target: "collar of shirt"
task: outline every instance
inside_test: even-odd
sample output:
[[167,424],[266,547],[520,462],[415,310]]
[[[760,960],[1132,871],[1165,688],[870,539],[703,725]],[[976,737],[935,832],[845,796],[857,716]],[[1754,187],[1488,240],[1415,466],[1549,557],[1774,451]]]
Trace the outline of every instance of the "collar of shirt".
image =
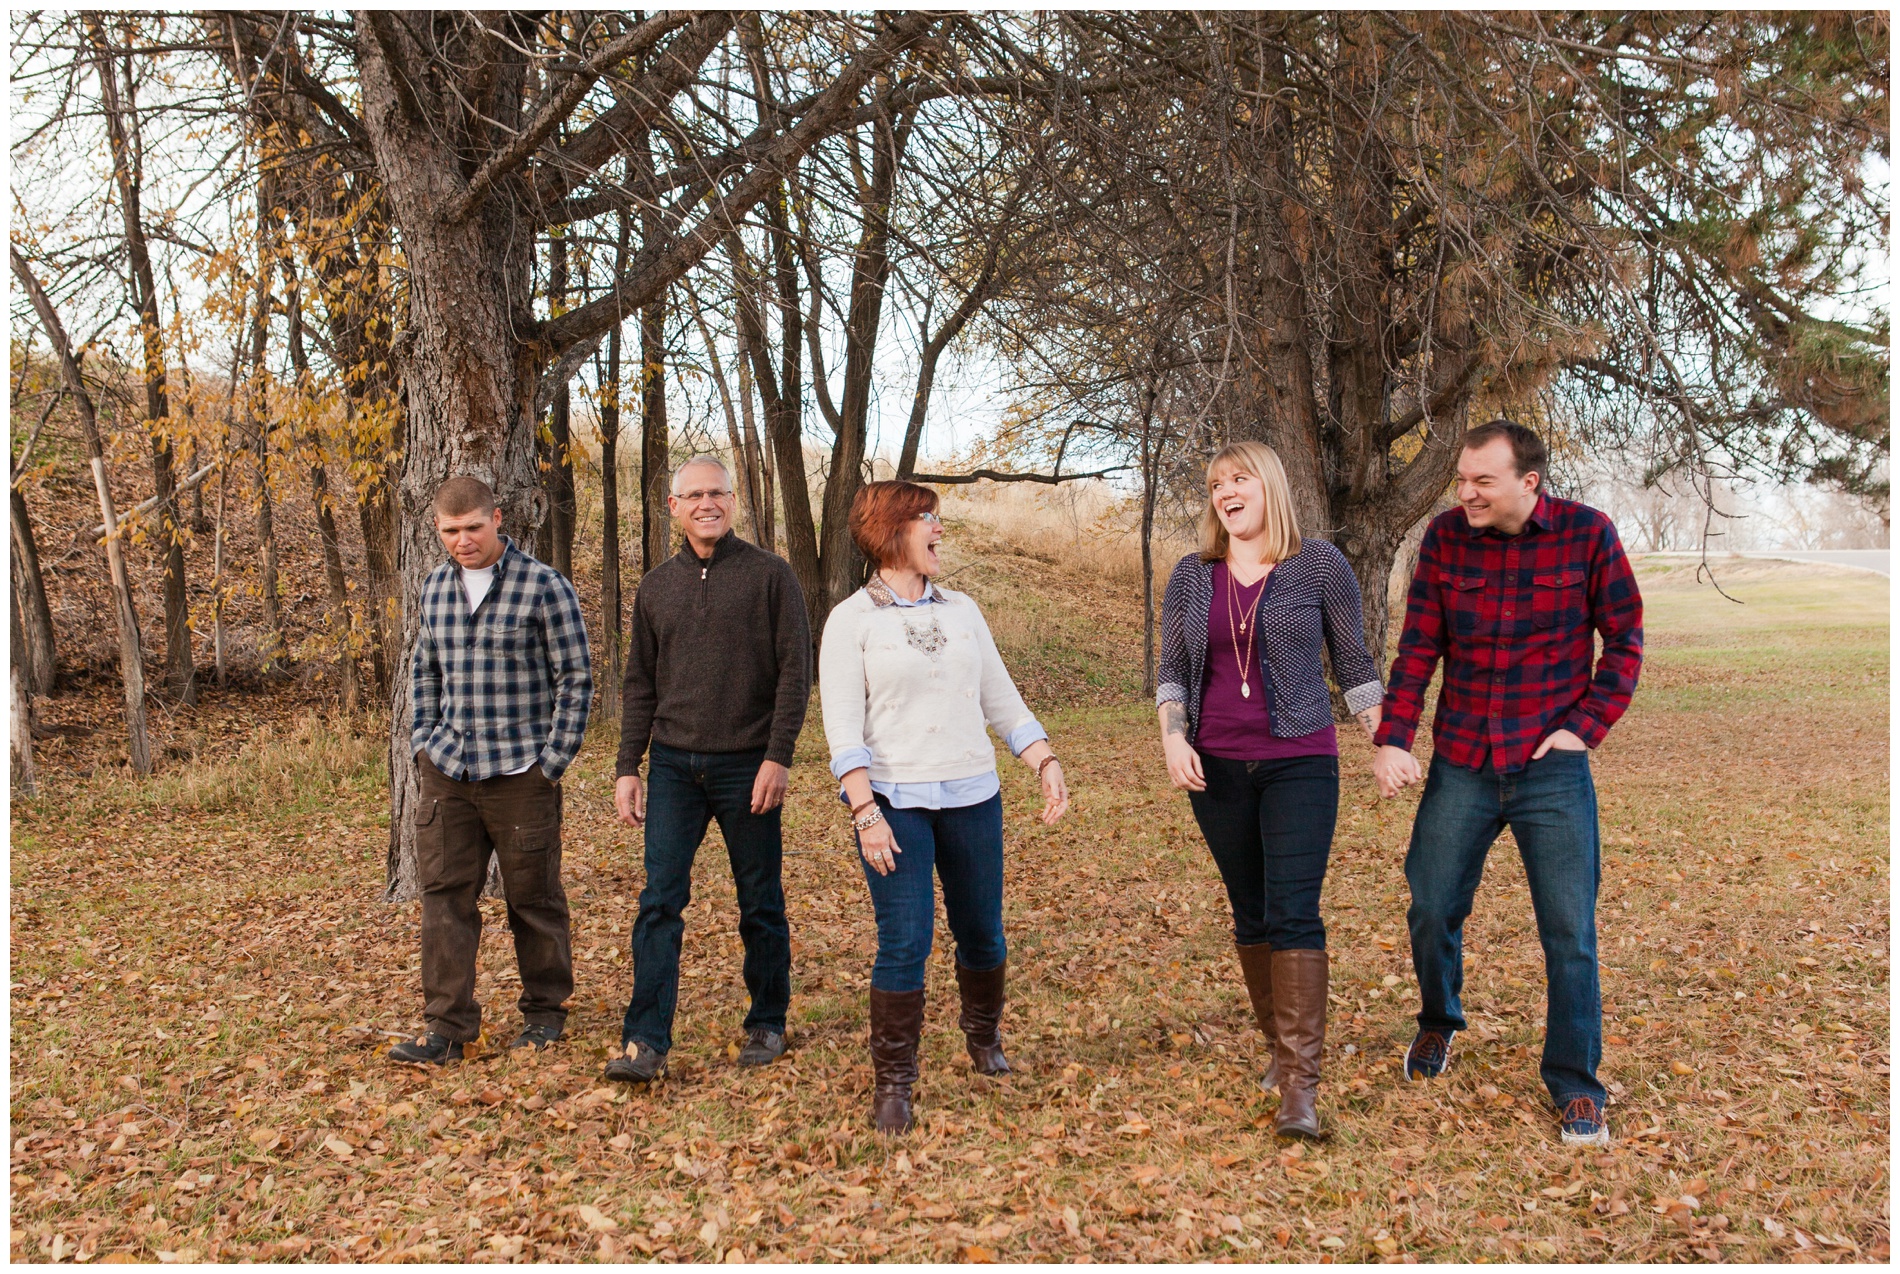
[[873,572],[865,587],[876,606],[881,607],[894,605],[906,608],[920,606],[944,600],[934,587],[932,582],[926,578],[924,592],[917,601],[910,601],[898,596],[882,578],[880,574]]
[[739,542],[735,531],[728,529],[716,543],[710,557],[701,557],[691,544],[690,540],[683,544],[679,556],[687,560],[689,565],[705,568],[717,563],[729,556],[738,549]]

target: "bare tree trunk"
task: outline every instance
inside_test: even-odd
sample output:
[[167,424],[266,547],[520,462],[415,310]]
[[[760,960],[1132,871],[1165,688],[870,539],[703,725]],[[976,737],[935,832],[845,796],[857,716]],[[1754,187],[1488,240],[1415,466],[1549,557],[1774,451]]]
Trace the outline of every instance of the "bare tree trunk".
[[[802,420],[802,314],[799,302],[798,275],[781,184],[765,202],[773,257],[773,299],[781,319],[780,366],[776,373],[770,365],[758,289],[752,283],[749,258],[736,238],[730,239],[736,270],[741,274],[738,309],[742,341],[753,357],[753,378],[763,401],[766,429],[779,479],[788,557],[805,597],[809,617],[823,615],[823,579],[803,453]],[[822,630],[822,623],[813,623],[814,643]]]
[[86,14],[85,23],[96,52],[104,119],[110,146],[134,294],[141,327],[147,431],[150,443],[159,528],[164,538],[163,602],[166,651],[162,680],[167,691],[186,705],[195,701],[183,544],[184,533],[174,493],[173,460],[169,432],[169,408],[158,296],[142,216],[142,147],[128,66],[126,83],[119,82],[121,51],[112,48],[99,14]]
[[[571,393],[569,384],[564,381],[555,391],[550,413],[549,469],[547,473],[549,545],[550,553],[547,563],[570,580],[573,574],[573,549],[576,514],[576,498],[571,446]],[[549,238],[551,310],[556,313],[565,308],[568,285],[567,239],[564,231],[556,231]]]
[[1153,433],[1153,397],[1151,389],[1143,420],[1141,440],[1142,478],[1143,482],[1140,531],[1143,611],[1144,695],[1151,699],[1157,690],[1154,590],[1153,536],[1158,483],[1159,447]]
[[769,448],[762,448],[754,404],[754,390],[750,359],[742,348],[738,358],[738,382],[747,486],[745,496],[757,543],[768,551],[775,552],[776,536]]
[[[344,712],[353,717],[361,708],[361,690],[352,644],[353,624],[335,517],[327,487],[327,474],[322,459],[322,439],[313,426],[305,442],[315,459],[310,467],[309,474],[325,570],[332,638],[337,643],[337,666]],[[288,323],[287,330],[289,350],[300,393],[309,393],[311,386],[303,339],[301,292],[294,274],[287,266]]]
[[266,631],[264,646],[264,669],[267,674],[278,671],[279,661],[285,657],[285,642],[279,595],[278,565],[269,474],[269,426],[264,416],[265,362],[271,304],[270,280],[274,267],[268,258],[274,250],[273,195],[268,181],[261,183],[258,194],[257,263],[249,356],[249,382],[245,416],[255,469],[256,489],[256,527],[261,551],[260,584]]
[[813,616],[813,632],[820,632],[830,609],[863,584],[865,565],[849,532],[848,513],[863,482],[868,443],[868,415],[875,373],[874,358],[891,264],[889,215],[902,157],[912,130],[912,115],[907,113],[895,121],[882,117],[875,122],[871,183],[859,207],[862,226],[855,256],[846,326],[845,377],[837,431],[824,498],[821,554],[825,583],[822,611]]
[[10,262],[15,276],[27,292],[58,358],[68,392],[72,396],[84,435],[105,531],[105,547],[115,598],[130,761],[136,774],[149,775],[153,766],[144,708],[145,681],[136,614],[123,554],[94,403],[82,379],[65,329],[45,292],[17,250],[10,247]]
[[[372,459],[374,476],[358,500],[358,521],[364,545],[372,633],[374,638],[371,647],[372,671],[379,694],[386,700],[391,696],[394,673],[401,661],[400,585],[396,563],[395,489],[389,474],[389,456],[379,456]],[[401,441],[398,437],[395,448],[400,451]]]
[[[608,332],[606,369],[602,382],[600,417],[603,523],[601,601],[602,610],[601,645],[607,676],[598,682],[602,703],[616,704],[623,672],[623,607],[621,562],[618,445],[621,429],[622,370],[624,322],[617,322]],[[631,217],[624,211],[619,215],[613,277],[617,281],[624,272],[631,230]]]
[[756,504],[756,474],[751,470],[750,458],[741,435],[730,385],[717,349],[717,343],[706,321],[696,289],[689,286],[687,290],[695,321],[708,357],[714,383],[720,399],[732,454],[735,485],[753,542],[759,543],[759,511]]
[[10,489],[10,503],[12,587],[19,602],[24,632],[24,645],[20,653],[24,658],[28,695],[49,696],[54,691],[57,679],[55,632],[34,536],[23,493],[17,484]]
[[[642,438],[641,461],[642,513],[642,573],[655,569],[671,552],[672,526],[667,507],[670,479],[670,434],[666,412],[664,371],[666,299],[664,294],[640,309],[642,376]],[[650,135],[643,133],[633,145],[629,167],[641,176],[651,178],[654,168]],[[643,244],[658,242],[664,231],[657,208],[649,202],[643,205],[641,215]]]
[[[38,795],[37,781],[32,748],[32,731],[30,701],[25,688],[21,662],[14,660],[11,669],[11,776],[13,790],[31,798]],[[18,605],[12,609],[14,636],[18,637]]]
[[641,308],[642,402],[642,570],[651,571],[671,554],[672,524],[667,508],[670,479],[670,435],[666,409],[664,375],[664,337],[665,303],[661,300]]
[[225,595],[225,537],[229,483],[228,445],[226,463],[219,469],[219,490],[214,528],[213,595],[213,646],[216,683],[222,688],[228,684],[226,653],[227,646],[224,619]]

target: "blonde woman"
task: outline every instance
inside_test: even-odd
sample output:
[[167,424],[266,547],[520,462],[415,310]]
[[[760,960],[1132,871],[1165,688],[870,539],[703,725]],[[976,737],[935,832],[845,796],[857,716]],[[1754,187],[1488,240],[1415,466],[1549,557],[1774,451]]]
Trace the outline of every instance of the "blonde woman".
[[1184,790],[1225,884],[1232,910],[1236,948],[1256,1018],[1273,1051],[1263,1086],[1281,1090],[1275,1131],[1284,1136],[1318,1137],[1317,1090],[1327,1005],[1328,959],[1319,905],[1336,820],[1339,788],[1338,748],[1321,646],[1330,654],[1348,706],[1370,737],[1379,724],[1383,693],[1376,664],[1364,645],[1360,586],[1336,546],[1299,533],[1284,468],[1269,446],[1246,440],[1225,445],[1209,462],[1200,549],[1177,564],[1165,593],[1158,709],[1169,777]]

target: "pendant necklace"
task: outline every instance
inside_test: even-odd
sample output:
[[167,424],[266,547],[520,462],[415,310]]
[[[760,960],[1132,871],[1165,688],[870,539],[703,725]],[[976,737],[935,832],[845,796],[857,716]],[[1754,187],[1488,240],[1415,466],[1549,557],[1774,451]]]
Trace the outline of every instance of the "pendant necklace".
[[[1253,664],[1255,631],[1252,612],[1243,614],[1240,592],[1231,563],[1227,573],[1228,615],[1235,656],[1241,681],[1242,699],[1251,699],[1250,674]],[[1242,637],[1246,638],[1244,654],[1242,648]]]

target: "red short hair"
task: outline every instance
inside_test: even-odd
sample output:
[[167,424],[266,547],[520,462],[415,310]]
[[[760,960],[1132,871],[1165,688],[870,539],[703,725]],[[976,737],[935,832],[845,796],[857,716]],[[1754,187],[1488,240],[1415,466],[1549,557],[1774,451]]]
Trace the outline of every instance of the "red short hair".
[[848,528],[854,543],[875,568],[896,565],[903,550],[903,540],[911,524],[921,513],[937,511],[939,503],[938,495],[929,488],[907,481],[881,481],[865,484],[856,495],[848,519]]

